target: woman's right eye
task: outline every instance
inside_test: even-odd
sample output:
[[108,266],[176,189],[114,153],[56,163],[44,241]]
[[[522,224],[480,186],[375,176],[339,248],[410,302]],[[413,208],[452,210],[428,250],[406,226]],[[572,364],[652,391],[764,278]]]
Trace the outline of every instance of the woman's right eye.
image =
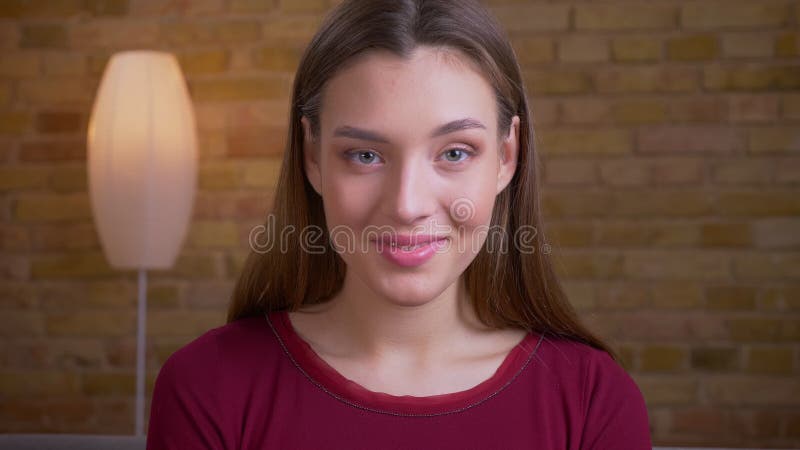
[[363,165],[372,165],[375,161],[381,159],[375,152],[367,150],[362,150],[360,151],[347,152],[347,158],[352,161],[356,162]]

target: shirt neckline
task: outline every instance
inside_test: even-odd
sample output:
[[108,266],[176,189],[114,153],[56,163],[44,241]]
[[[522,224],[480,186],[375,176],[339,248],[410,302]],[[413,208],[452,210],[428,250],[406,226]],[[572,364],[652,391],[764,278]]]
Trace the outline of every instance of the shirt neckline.
[[408,416],[430,416],[457,413],[478,405],[494,397],[511,384],[526,367],[542,342],[543,336],[531,331],[508,353],[502,363],[491,377],[468,389],[456,392],[430,396],[391,395],[387,393],[372,391],[345,377],[318,355],[308,343],[299,336],[293,326],[286,310],[271,312],[265,315],[269,324],[287,355],[298,369],[316,386],[335,398],[354,407],[379,413]]

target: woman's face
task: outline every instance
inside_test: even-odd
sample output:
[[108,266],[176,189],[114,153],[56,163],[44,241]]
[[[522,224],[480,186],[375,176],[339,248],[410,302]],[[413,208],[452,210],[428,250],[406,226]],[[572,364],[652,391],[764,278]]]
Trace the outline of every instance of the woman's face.
[[[495,198],[508,184],[516,168],[519,120],[516,115],[498,142],[497,111],[492,86],[458,53],[430,47],[418,47],[408,61],[385,52],[368,52],[328,81],[323,93],[319,137],[312,141],[308,119],[302,118],[305,135],[305,170],[311,184],[322,197],[328,229],[336,249],[347,265],[347,277],[357,277],[357,284],[369,288],[371,294],[400,305],[418,305],[436,298],[456,281],[475,257],[486,240]],[[411,245],[433,240],[414,249],[393,248],[391,244],[408,244],[403,237],[412,237]]]

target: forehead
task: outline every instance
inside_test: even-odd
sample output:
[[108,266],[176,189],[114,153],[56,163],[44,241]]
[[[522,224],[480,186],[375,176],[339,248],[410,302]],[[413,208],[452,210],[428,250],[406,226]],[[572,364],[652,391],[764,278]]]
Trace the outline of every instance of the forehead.
[[496,111],[494,93],[490,84],[470,60],[456,50],[428,47],[417,47],[408,59],[403,59],[386,51],[373,51],[363,54],[329,80],[323,93],[321,118],[322,134],[326,135],[339,125],[363,126],[384,131],[393,139],[400,140],[410,132],[419,136],[426,136],[429,131],[445,122],[466,117],[476,118],[485,124],[488,132],[494,132]]

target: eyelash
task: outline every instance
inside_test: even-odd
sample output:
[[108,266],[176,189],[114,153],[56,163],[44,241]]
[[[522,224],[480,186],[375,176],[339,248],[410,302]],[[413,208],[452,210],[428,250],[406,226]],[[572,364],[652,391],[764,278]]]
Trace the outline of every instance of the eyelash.
[[[458,161],[450,161],[455,165],[459,165],[471,158],[475,156],[476,152],[468,148],[464,147],[453,147],[444,151],[443,154],[456,150],[462,152],[466,157]],[[368,163],[360,164],[356,159],[362,154],[367,153],[371,153],[378,157],[376,152],[372,150],[357,150],[353,151],[345,152],[345,157],[349,160],[354,162],[357,164],[366,166],[373,165]]]

